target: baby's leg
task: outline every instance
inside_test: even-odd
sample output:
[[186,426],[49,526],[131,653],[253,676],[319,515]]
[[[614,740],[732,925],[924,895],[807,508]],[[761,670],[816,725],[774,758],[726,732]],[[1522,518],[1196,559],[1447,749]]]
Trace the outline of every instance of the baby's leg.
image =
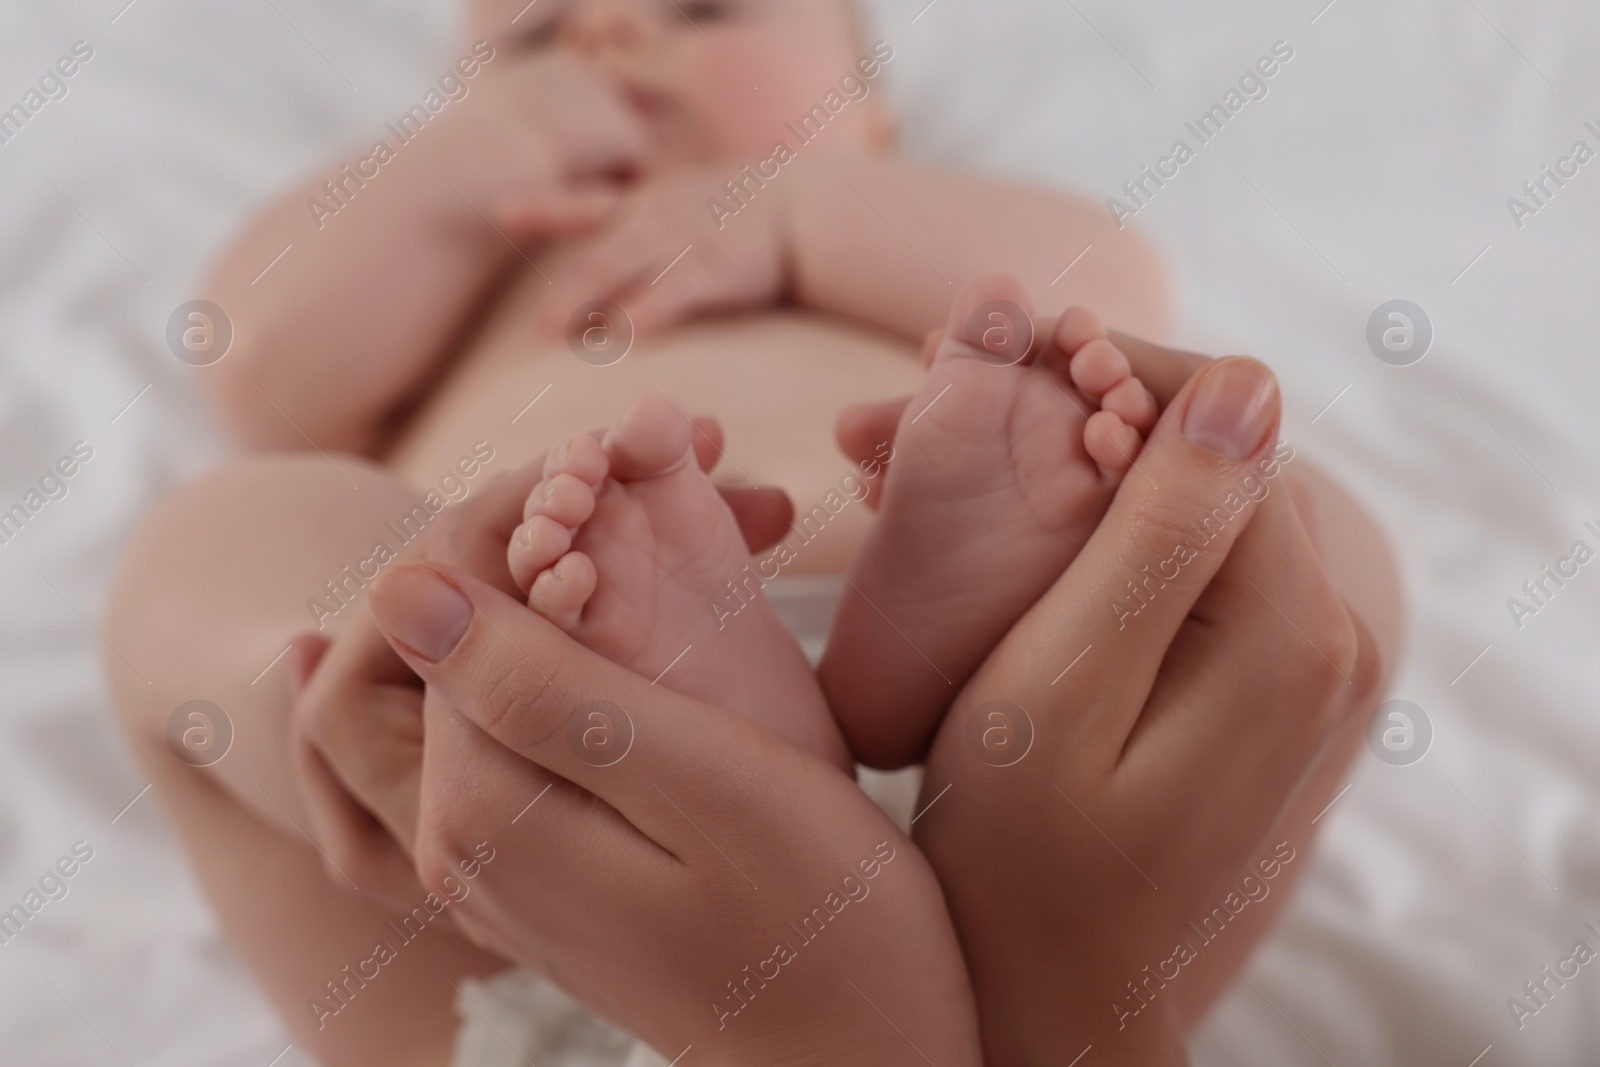
[[585,433],[570,438],[547,457],[543,480],[527,497],[524,519],[508,546],[508,565],[533,608],[601,655],[667,687],[749,717],[803,749],[851,774],[854,764],[801,649],[765,600],[763,580],[732,512],[695,458],[694,430],[670,399],[651,391],[632,401],[601,441]]
[[[1333,585],[1371,631],[1381,657],[1381,677],[1367,714],[1383,699],[1401,649],[1404,615],[1397,566],[1386,536],[1358,501],[1304,458],[1285,471],[1284,483],[1290,488]],[[1267,852],[1279,842],[1289,842],[1300,858],[1283,868],[1269,897],[1245,910],[1218,941],[1187,968],[1177,995],[1179,1011],[1187,1029],[1197,1023],[1238,975],[1291,898],[1294,888],[1313,866],[1312,851],[1321,817],[1352,779],[1352,764],[1361,751],[1366,715],[1359,715],[1312,770],[1268,837]],[[1130,355],[1139,373],[1165,402],[1199,366],[1199,358],[1118,334],[1115,345]],[[852,458],[869,457],[875,441],[894,432],[890,405],[878,405],[865,412],[860,429],[871,428],[867,434],[853,432],[842,442]]]
[[[417,494],[362,459],[338,456],[338,467],[313,457],[251,460],[228,466],[170,494],[147,515],[129,541],[107,610],[105,655],[113,697],[131,746],[178,831],[234,946],[260,980],[291,1028],[297,1045],[329,1065],[393,1064],[438,1067],[448,1063],[456,1025],[451,982],[506,966],[441,926],[423,930],[368,982],[357,975],[380,942],[400,941],[385,925],[400,916],[332,883],[320,855],[300,831],[311,829],[289,768],[287,657],[268,668],[294,635],[315,627],[308,600],[335,606],[323,585],[371,555],[377,540],[396,541],[384,524],[409,512]],[[168,743],[168,722],[176,708],[198,698],[223,708],[235,731],[232,746],[221,761],[202,769],[178,760]],[[360,603],[328,619],[329,637]],[[337,1015],[312,1009],[314,999]]]
[[998,275],[970,285],[954,302],[947,336],[935,346],[926,380],[899,418],[879,514],[849,577],[818,674],[840,724],[859,760],[875,767],[898,767],[921,758],[949,704],[994,646],[1064,571],[1098,525],[1122,476],[1129,471],[1157,414],[1156,404],[1091,312],[1074,307],[1035,345],[1024,307],[1029,298],[1016,279]]

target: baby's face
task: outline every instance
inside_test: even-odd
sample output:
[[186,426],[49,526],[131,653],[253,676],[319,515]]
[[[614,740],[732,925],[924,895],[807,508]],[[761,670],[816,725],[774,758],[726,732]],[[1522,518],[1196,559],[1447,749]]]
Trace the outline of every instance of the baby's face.
[[[778,139],[794,142],[783,126],[807,114],[848,76],[855,97],[876,89],[855,68],[867,49],[858,41],[849,0],[538,0],[516,20],[508,45],[565,50],[598,65],[654,129],[666,162],[680,164],[723,158],[748,159],[768,154]],[[877,99],[852,101],[807,152],[835,154],[868,152],[883,142],[884,118]],[[491,0],[482,6],[507,25],[527,0]]]

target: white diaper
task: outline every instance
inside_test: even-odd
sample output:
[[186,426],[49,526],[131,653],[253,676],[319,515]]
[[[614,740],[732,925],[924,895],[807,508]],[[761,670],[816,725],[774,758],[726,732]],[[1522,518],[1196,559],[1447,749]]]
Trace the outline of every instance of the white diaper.
[[462,1023],[457,1032],[453,1064],[457,1067],[525,1067],[530,1062],[547,1067],[635,1067],[629,1058],[635,1046],[644,1048],[629,1035],[589,1012],[552,984],[521,968],[513,968],[486,979],[463,982],[455,1004]]
[[[627,1033],[589,1012],[552,984],[521,968],[513,968],[484,980],[465,982],[455,1004],[460,1021],[452,1067],[525,1067],[530,1061],[542,1067],[668,1067],[668,1061]],[[843,583],[838,576],[780,577],[764,590],[777,613],[814,663],[820,656]],[[904,831],[909,827],[922,773],[916,768],[889,774],[862,769],[859,776],[863,788]]]

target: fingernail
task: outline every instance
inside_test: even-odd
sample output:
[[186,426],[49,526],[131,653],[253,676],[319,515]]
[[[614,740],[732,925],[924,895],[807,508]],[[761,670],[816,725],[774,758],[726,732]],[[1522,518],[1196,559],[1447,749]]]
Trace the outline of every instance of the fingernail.
[[436,573],[423,567],[404,566],[383,577],[372,591],[372,609],[375,620],[383,632],[408,647],[430,663],[445,659],[461,640],[471,622],[473,608],[463,595]]
[[1264,365],[1249,359],[1228,359],[1206,370],[1186,413],[1182,432],[1189,441],[1235,461],[1247,458],[1260,449],[1277,416],[1275,379]]

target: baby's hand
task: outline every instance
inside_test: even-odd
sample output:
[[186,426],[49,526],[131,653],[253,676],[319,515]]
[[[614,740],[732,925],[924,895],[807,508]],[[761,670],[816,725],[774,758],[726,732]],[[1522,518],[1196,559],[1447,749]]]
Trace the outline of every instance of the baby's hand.
[[[558,337],[574,310],[595,299],[612,300],[625,309],[637,333],[655,331],[706,311],[760,306],[777,300],[786,290],[790,237],[781,179],[759,189],[749,180],[743,206],[734,216],[725,183],[743,178],[740,165],[731,163],[646,181],[626,195],[609,225],[577,248],[542,301],[534,322],[537,334]],[[509,233],[525,229],[514,211],[503,219]]]
[[[508,203],[522,206],[522,215],[538,217],[540,239],[594,225],[614,207],[616,178],[643,170],[651,149],[648,130],[620,92],[593,65],[571,56],[552,53],[525,56],[504,48],[484,63],[452,118],[447,177],[478,207],[492,216]],[[559,222],[576,214],[582,216],[583,224]],[[568,203],[576,198],[581,212]]]

